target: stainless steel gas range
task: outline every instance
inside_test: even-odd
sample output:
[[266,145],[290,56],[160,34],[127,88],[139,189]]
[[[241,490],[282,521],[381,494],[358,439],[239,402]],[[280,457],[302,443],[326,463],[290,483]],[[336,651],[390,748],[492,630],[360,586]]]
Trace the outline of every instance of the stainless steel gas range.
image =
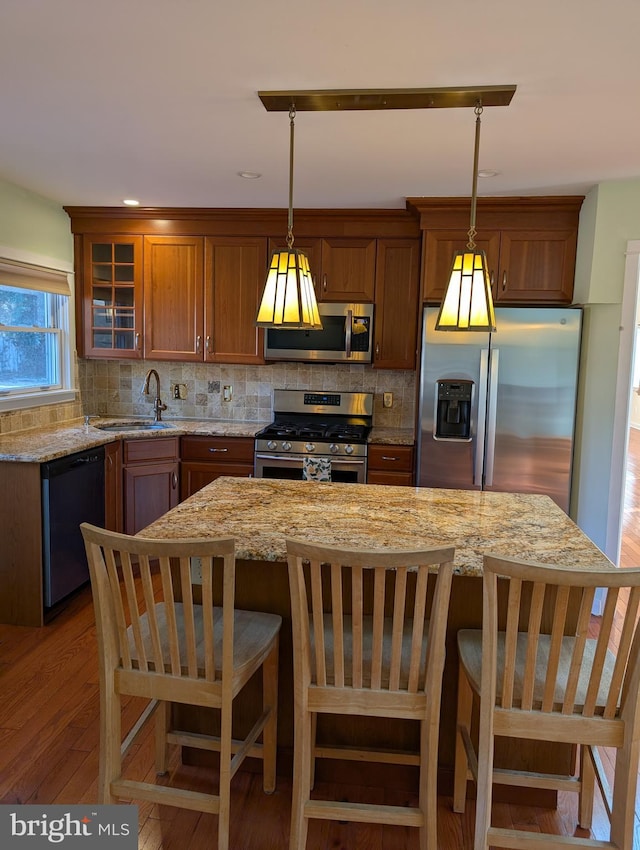
[[274,390],[274,421],[256,435],[254,455],[254,472],[256,477],[301,480],[305,477],[306,458],[326,458],[331,480],[336,482],[365,483],[367,471],[367,439],[372,426],[373,394],[352,392],[322,392],[302,390]]

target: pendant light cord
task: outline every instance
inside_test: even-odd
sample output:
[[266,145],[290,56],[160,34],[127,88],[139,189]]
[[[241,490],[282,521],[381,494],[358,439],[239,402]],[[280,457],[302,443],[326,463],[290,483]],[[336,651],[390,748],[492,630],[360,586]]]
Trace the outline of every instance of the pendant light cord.
[[294,121],[296,113],[295,106],[292,102],[289,110],[290,128],[290,146],[289,169],[289,188],[288,211],[287,247],[291,250],[294,242],[293,229],[293,177],[294,155]]
[[468,240],[467,247],[473,251],[476,247],[475,243],[476,229],[477,182],[478,176],[479,152],[481,117],[483,108],[479,101],[474,110],[476,115],[475,138],[474,161],[473,168],[472,189],[470,227],[468,233]]

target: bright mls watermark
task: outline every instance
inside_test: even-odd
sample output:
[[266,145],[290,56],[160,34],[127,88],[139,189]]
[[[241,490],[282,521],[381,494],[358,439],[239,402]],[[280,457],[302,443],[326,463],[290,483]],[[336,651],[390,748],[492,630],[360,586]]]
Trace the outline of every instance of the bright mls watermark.
[[0,806],[0,847],[7,850],[40,850],[57,846],[70,850],[138,850],[138,807],[134,805],[44,805],[18,805],[6,804]]

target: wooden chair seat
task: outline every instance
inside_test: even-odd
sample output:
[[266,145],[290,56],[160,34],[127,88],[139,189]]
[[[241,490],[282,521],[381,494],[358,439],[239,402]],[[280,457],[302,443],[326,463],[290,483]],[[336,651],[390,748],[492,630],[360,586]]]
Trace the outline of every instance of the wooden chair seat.
[[[480,695],[482,666],[482,630],[460,630],[457,636],[459,660],[469,683],[475,694]],[[538,643],[532,694],[532,710],[541,711],[544,697],[551,652],[551,640],[549,635],[540,635]],[[576,641],[574,637],[566,636],[562,640],[554,690],[552,711],[561,711],[566,697],[568,680]],[[593,669],[597,644],[595,639],[586,639],[573,703],[577,712],[581,712],[585,705],[590,676]],[[511,702],[513,708],[521,708],[524,687],[523,674],[526,665],[527,635],[520,633],[517,638],[515,665]],[[615,664],[615,655],[607,649],[598,691],[593,708],[594,715],[602,715],[610,693]],[[502,706],[501,684],[504,678],[505,660],[505,632],[499,632],[497,638],[497,679],[496,706]]]
[[[359,551],[332,548],[296,540],[287,540],[291,600],[294,666],[294,768],[290,850],[305,850],[309,819],[324,819],[418,827],[420,850],[437,850],[437,756],[439,721],[446,630],[454,551],[451,547],[412,551],[383,550]],[[418,806],[388,806],[311,798],[316,757],[417,765],[419,769]],[[420,724],[420,753],[384,751],[335,745],[330,740],[316,744],[316,721],[323,713],[414,720]],[[428,594],[429,570],[436,571],[433,594]]]
[[[483,630],[462,630],[458,636],[459,672],[453,810],[464,812],[468,779],[475,779],[477,786],[474,850],[502,847],[518,850],[565,850],[569,847],[632,850],[635,828],[635,805],[640,755],[640,569],[569,569],[487,555],[483,560]],[[577,836],[543,834],[525,829],[496,827],[491,822],[492,786],[496,783],[525,787],[578,792],[578,824],[584,829],[590,829],[596,780],[612,825],[608,842]],[[574,744],[579,754],[577,774],[558,775],[494,767],[494,737]],[[590,635],[594,599],[598,589],[606,599],[596,638]],[[615,749],[614,785],[611,793],[599,747]],[[474,696],[479,698],[478,749],[472,741],[472,712]]]
[[[362,688],[369,689],[375,686],[384,690],[389,688],[391,673],[393,628],[393,618],[385,617],[383,621],[380,682],[372,684],[373,634],[373,617],[365,614],[362,619]],[[412,649],[413,621],[410,617],[404,621],[402,635],[401,661],[398,685],[398,690],[407,690]],[[326,685],[335,686],[334,654],[333,638],[334,628],[331,613],[324,613],[323,618],[323,629],[326,658]],[[351,615],[344,615],[342,628],[345,656],[351,658],[353,654],[353,623]],[[424,623],[424,629],[419,663],[421,677],[418,683],[418,688],[424,688],[425,667],[429,622],[427,618]],[[352,668],[344,670],[344,686],[355,687],[352,674]],[[311,614],[310,619],[310,642],[312,655],[315,650],[313,619]],[[317,684],[314,680],[316,671],[312,671],[312,683]]]
[[[235,546],[232,538],[210,539],[154,540],[117,534],[85,524],[81,526],[88,558],[97,629],[100,672],[100,743],[98,803],[109,804],[121,799],[144,800],[218,815],[218,850],[229,850],[230,782],[246,755],[263,759],[263,787],[267,794],[275,790],[279,630],[282,622],[279,616],[235,609]],[[160,775],[168,770],[169,744],[220,752],[217,794],[126,778],[121,760],[150,718],[155,718],[156,772]],[[233,698],[262,667],[262,703],[253,726],[241,741],[232,738]],[[172,706],[175,702],[220,710],[220,735],[204,734],[174,728]],[[127,737],[122,741],[121,696],[144,697],[149,703]],[[196,588],[192,583],[191,567],[194,558],[199,562],[202,582]],[[222,605],[214,605],[214,586],[222,586]]]
[[[234,633],[233,660],[234,694],[262,664],[281,626],[281,617],[272,614],[234,609]],[[199,679],[205,676],[204,621],[202,607],[194,609],[193,622],[195,645],[196,674]],[[187,656],[184,606],[177,602],[174,607],[177,631],[181,675],[190,675],[186,660]],[[220,687],[222,671],[222,648],[223,636],[221,607],[213,606],[214,634],[215,679]],[[170,651],[165,609],[164,604],[156,604],[155,615],[162,641],[161,650],[164,661],[162,672],[171,673]],[[148,613],[140,617],[140,631],[145,660],[143,666],[155,672],[154,654]],[[133,627],[129,625],[127,632],[132,664],[136,670],[139,666]]]

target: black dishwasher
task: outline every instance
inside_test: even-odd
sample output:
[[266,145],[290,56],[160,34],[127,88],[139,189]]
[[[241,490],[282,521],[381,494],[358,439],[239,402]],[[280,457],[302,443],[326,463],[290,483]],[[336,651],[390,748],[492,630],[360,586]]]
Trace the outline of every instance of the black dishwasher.
[[82,535],[79,526],[83,521],[104,527],[105,513],[105,490],[104,447],[101,446],[41,464],[43,529],[43,571],[45,608],[50,608],[89,580],[88,567]]

